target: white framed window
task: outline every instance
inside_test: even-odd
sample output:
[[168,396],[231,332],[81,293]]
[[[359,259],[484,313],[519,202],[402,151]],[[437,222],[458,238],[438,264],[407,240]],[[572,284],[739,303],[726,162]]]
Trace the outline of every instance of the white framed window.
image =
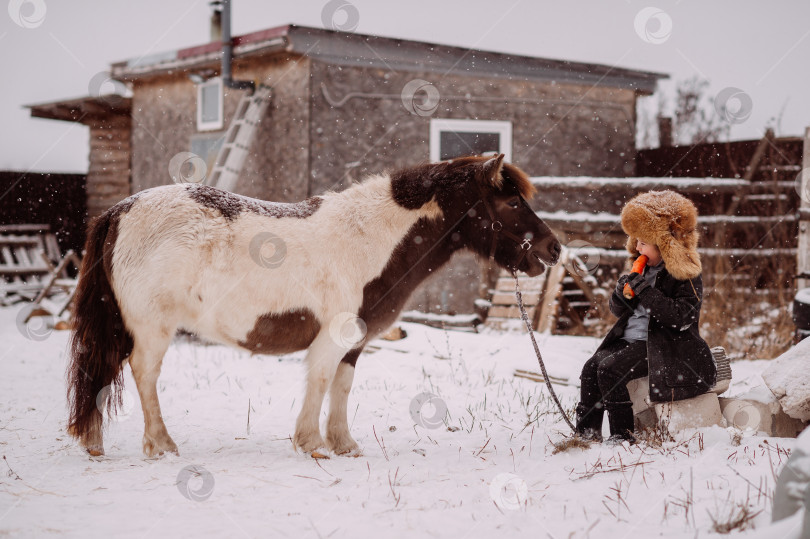
[[217,77],[206,81],[197,85],[197,127],[198,131],[206,131],[222,129],[224,124],[223,117],[223,86],[221,78]]
[[431,119],[430,126],[430,162],[436,162],[461,156],[475,154],[482,154],[488,152],[503,153],[507,162],[511,161],[512,139],[512,123],[507,121],[441,119]]

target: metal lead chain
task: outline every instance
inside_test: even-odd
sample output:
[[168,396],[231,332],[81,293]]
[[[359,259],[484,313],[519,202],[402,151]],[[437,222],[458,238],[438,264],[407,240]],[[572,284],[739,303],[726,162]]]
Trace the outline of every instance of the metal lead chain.
[[522,318],[526,326],[540,366],[543,377],[550,393],[562,416],[570,428],[575,432],[576,430],[574,426],[563,409],[552,386],[543,361],[541,355],[538,345],[534,336],[534,332],[523,303],[522,296],[519,286],[519,282],[517,273],[513,271],[513,275],[515,279],[515,291],[518,304]]

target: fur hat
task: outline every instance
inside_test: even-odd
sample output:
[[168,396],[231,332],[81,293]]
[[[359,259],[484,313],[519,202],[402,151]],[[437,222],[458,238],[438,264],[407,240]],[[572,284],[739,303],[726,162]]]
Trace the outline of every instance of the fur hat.
[[637,256],[636,243],[639,240],[658,247],[669,273],[678,280],[690,279],[698,276],[702,270],[700,259],[697,249],[699,234],[696,229],[697,221],[697,209],[690,200],[672,191],[650,191],[636,196],[625,205],[621,213],[621,222],[623,230],[628,234],[627,249],[632,255]]

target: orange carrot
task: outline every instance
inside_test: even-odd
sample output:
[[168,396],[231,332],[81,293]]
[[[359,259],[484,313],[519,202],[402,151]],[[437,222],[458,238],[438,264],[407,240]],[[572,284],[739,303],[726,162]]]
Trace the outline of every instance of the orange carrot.
[[[648,261],[648,257],[644,255],[640,255],[632,265],[631,273],[637,273],[641,274]],[[632,299],[635,295],[635,294],[629,284],[625,284],[623,289],[623,293],[624,297],[628,299]]]

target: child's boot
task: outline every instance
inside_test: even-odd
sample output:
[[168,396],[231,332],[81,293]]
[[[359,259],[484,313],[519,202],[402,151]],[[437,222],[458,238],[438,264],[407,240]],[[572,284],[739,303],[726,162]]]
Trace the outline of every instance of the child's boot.
[[589,406],[579,403],[576,408],[576,431],[577,435],[584,439],[600,442],[602,441],[602,426],[604,410],[601,402],[593,406]]
[[605,402],[605,406],[608,412],[608,419],[610,430],[610,437],[607,441],[614,444],[620,444],[625,441],[629,441],[631,444],[637,441],[634,435],[634,415],[632,409],[632,401],[624,401],[620,402]]

